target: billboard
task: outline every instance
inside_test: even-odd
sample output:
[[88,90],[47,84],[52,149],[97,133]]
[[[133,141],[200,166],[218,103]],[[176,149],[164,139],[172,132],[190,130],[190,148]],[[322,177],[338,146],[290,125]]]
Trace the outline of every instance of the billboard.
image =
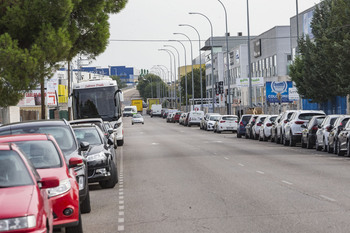
[[289,88],[291,88],[293,87],[293,83],[290,81],[284,81],[280,82],[266,82],[266,92],[267,102],[272,103],[289,103],[293,101],[289,100]]

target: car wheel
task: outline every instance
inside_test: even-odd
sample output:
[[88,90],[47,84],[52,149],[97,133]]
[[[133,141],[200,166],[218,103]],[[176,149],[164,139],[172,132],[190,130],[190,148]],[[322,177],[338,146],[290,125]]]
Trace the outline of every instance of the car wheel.
[[317,151],[321,151],[322,147],[320,146],[319,145],[317,138],[316,139],[315,147]]
[[117,140],[117,146],[123,146],[124,142],[124,139],[120,140]]
[[283,138],[283,144],[284,146],[288,146],[289,145],[289,141],[287,140],[285,136]]
[[114,188],[115,184],[118,182],[118,178],[117,169],[115,164],[114,161],[111,160],[110,163],[111,164],[110,171],[111,175],[109,180],[101,181],[99,182],[100,186],[104,189],[109,188]]
[[217,130],[217,133],[221,133],[221,131]]
[[237,138],[241,138],[243,136],[241,134],[237,132]]
[[334,149],[334,147],[333,149],[330,145],[328,141],[328,153],[333,153]]
[[301,142],[301,147],[304,148],[308,147],[307,146],[306,142],[305,144],[304,141]]
[[306,148],[308,149],[312,149],[313,147],[312,143],[311,145],[310,137],[307,137],[307,141]]
[[80,204],[80,212],[83,213],[90,213],[91,211],[91,207],[90,198],[89,189],[87,185],[87,194],[84,201]]
[[77,226],[70,227],[66,227],[65,230],[66,233],[83,233],[82,223],[81,214],[79,211],[79,222]]
[[323,138],[322,149],[323,152],[327,152],[328,150],[327,145],[325,143],[325,138]]
[[333,145],[334,143],[333,153],[336,154],[337,154],[337,150],[338,146],[337,144],[337,140],[334,140],[334,141]]
[[337,149],[337,154],[338,156],[342,156],[346,153],[343,151],[341,151],[340,142],[338,142]]
[[350,144],[348,140],[347,143],[347,148],[346,155],[349,156],[350,154]]
[[270,142],[274,142],[275,140],[275,135],[274,137],[270,136],[270,140],[271,138]]
[[292,131],[291,133],[290,131],[290,136],[289,145],[292,147],[296,146],[296,141],[293,137]]
[[134,123],[131,124],[134,125]]

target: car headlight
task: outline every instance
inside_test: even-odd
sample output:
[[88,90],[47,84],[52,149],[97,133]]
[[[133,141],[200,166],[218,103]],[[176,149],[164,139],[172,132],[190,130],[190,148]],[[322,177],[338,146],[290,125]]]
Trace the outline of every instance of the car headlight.
[[0,232],[8,231],[13,230],[21,229],[32,228],[36,226],[36,220],[35,216],[31,215],[30,216],[22,217],[7,219],[1,219],[0,222]]
[[100,153],[89,155],[87,157],[87,161],[101,160],[105,160],[106,159],[106,155],[102,152],[98,152]]
[[49,197],[53,197],[64,193],[69,191],[71,188],[71,184],[69,180],[70,179],[68,179],[60,181],[60,183],[58,187],[47,189],[47,190]]
[[122,122],[117,122],[116,124],[115,122],[114,129],[115,129],[121,126]]

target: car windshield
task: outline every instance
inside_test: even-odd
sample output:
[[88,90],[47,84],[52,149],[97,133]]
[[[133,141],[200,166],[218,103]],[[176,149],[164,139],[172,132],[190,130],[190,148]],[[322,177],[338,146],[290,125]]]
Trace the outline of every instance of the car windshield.
[[34,183],[23,161],[17,152],[13,151],[5,150],[1,150],[0,153],[0,188],[14,187],[17,186],[33,185]]
[[30,160],[36,169],[55,168],[63,166],[61,161],[60,156],[55,146],[52,141],[22,141],[20,142],[15,142],[16,145],[24,152],[26,157]]
[[270,117],[270,121],[272,122],[276,122],[275,121],[277,117],[278,116],[272,116],[274,117]]
[[125,108],[124,110],[125,112],[129,112],[133,110],[132,108]]
[[142,118],[142,115],[138,114],[136,114],[132,116],[134,117],[132,118]]
[[70,129],[70,127],[66,125],[65,126],[61,125],[57,126],[24,126],[20,128],[11,129],[5,130],[0,132],[0,135],[18,134],[39,133],[46,134],[50,134],[54,137],[63,153],[66,155],[68,155],[78,149],[77,146],[74,136],[74,135]]
[[231,121],[235,121],[238,119],[236,117],[230,116],[226,116],[222,117],[222,120]]
[[241,120],[243,123],[249,122],[249,121],[251,118],[251,116],[243,116]]
[[98,132],[95,127],[89,127],[87,128],[73,128],[74,131],[79,142],[83,141],[87,142],[92,145],[98,145],[103,144],[102,140],[98,133]]
[[210,116],[209,120],[211,121],[215,121],[219,120],[220,116],[218,115],[216,116]]
[[304,114],[300,114],[299,119],[302,120],[309,120],[314,116],[319,115],[323,115],[319,113],[306,113]]

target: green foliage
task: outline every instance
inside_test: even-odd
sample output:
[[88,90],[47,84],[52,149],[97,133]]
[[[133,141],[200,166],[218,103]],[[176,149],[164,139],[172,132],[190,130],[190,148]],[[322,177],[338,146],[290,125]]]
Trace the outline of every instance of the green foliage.
[[[200,82],[200,69],[194,69],[193,75],[194,79],[194,98],[199,98],[201,97]],[[187,93],[188,99],[191,99],[192,97],[192,71],[191,71],[187,73]],[[181,79],[180,84],[181,88],[182,102],[184,102],[186,97],[186,88],[185,84],[186,84],[185,80],[185,76],[182,76]],[[206,85],[205,74],[205,69],[202,68],[202,81],[203,97],[205,97],[205,90]]]
[[308,37],[298,40],[299,50],[299,55],[290,68],[290,75],[292,79],[296,84],[298,91],[304,98],[308,98],[315,102],[323,102],[332,99],[336,96],[344,96],[350,93],[350,78],[349,74],[350,70],[350,56],[349,52],[350,46],[350,28],[348,24],[350,21],[350,1],[346,0],[324,0],[315,10],[313,20],[311,25],[314,37],[312,40]]
[[112,79],[117,81],[118,88],[121,89],[126,87],[128,85],[126,83],[121,81],[120,77],[115,75],[113,75],[109,77],[112,78]]
[[[140,95],[146,102],[147,98],[155,98],[157,97],[157,93],[161,92],[161,97],[165,96],[164,93],[164,89],[167,94],[168,87],[159,76],[150,73],[141,78],[139,78],[137,88],[138,92],[139,91]],[[153,92],[153,97],[152,95]]]

